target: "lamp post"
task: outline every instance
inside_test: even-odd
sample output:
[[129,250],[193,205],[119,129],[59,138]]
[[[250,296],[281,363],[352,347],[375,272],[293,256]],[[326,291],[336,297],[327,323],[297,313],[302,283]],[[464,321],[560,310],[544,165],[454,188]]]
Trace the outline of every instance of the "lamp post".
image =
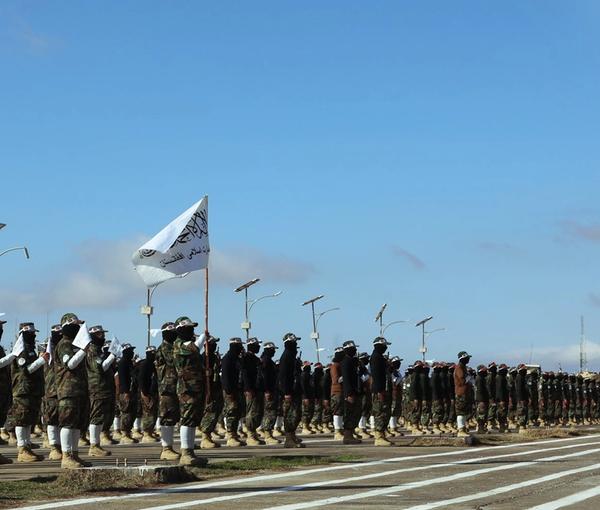
[[302,306],[311,305],[313,330],[310,336],[315,342],[317,355],[317,362],[321,361],[320,360],[319,353],[319,344],[318,346],[319,335],[317,331],[317,322],[315,314],[314,303],[318,300],[322,299],[325,295],[320,295],[309,300],[302,303]]
[[5,226],[6,228],[6,224],[2,223],[0,223],[0,230],[4,228]]
[[0,256],[2,256],[6,254],[7,253],[14,251],[18,251],[20,250],[24,252],[26,258],[30,260],[30,255],[28,249],[29,248],[22,246],[24,247],[14,247],[0,252]]
[[417,327],[421,326],[422,328],[422,341],[420,351],[422,355],[423,361],[425,361],[425,355],[427,351],[427,349],[425,345],[425,324],[433,318],[433,316],[430,316],[422,320],[415,325]]
[[[153,314],[153,307],[151,303],[153,295],[157,287],[166,281],[170,280],[166,280],[159,283],[150,288],[147,288],[147,300],[146,305],[141,306],[140,313],[147,316],[147,346],[150,346],[151,338],[151,317]],[[183,278],[189,274],[190,272],[179,275],[177,275],[176,278]]]
[[248,303],[249,305],[248,294],[248,288],[260,281],[259,277],[252,280],[234,289],[234,292],[238,293],[239,292],[244,291],[245,298],[244,302],[245,306],[245,321],[241,323],[241,329],[245,330],[246,336],[246,341],[249,337],[249,332],[251,327],[251,323],[249,321],[249,310]]
[[379,336],[383,336],[386,330],[391,326],[396,324],[409,322],[409,320],[399,320],[393,321],[387,324],[383,324],[383,314],[387,307],[387,304],[383,304],[380,310],[375,318],[375,322],[379,322]]

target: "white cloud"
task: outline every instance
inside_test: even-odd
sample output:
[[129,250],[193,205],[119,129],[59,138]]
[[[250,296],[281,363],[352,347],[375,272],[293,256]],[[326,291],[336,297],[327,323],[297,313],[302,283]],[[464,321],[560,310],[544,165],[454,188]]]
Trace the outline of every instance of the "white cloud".
[[[532,363],[541,365],[549,370],[554,370],[559,366],[569,371],[574,371],[579,369],[580,357],[580,347],[579,343],[575,343],[562,346],[552,346],[529,349],[525,349],[510,351],[496,357],[501,362],[510,363],[514,365],[518,363],[529,362],[530,358]],[[585,358],[589,367],[592,369],[600,363],[600,344],[586,339],[584,346]]]
[[[132,240],[103,241],[95,240],[86,241],[77,247],[70,260],[61,267],[54,268],[51,272],[52,276],[46,282],[33,284],[29,288],[5,289],[0,290],[0,308],[14,312],[45,313],[56,309],[77,308],[97,308],[114,309],[143,294],[145,286],[135,272],[131,263],[131,254],[147,240],[140,236]],[[234,287],[253,277],[259,277],[275,283],[297,284],[307,280],[314,272],[311,265],[285,257],[269,255],[252,248],[238,248],[225,250],[213,250],[211,254],[210,272],[211,284]],[[194,274],[184,278],[171,281],[161,288],[161,293],[172,294],[181,294],[198,288],[198,275]]]

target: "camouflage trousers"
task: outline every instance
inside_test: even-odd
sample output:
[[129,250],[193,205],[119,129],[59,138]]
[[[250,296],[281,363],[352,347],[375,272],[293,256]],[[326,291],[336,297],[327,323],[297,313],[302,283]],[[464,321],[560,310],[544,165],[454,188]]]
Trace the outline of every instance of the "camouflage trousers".
[[95,425],[102,425],[102,431],[109,431],[112,424],[114,416],[114,399],[111,397],[91,397],[90,406],[89,423]]
[[508,402],[502,401],[497,402],[497,418],[498,422],[501,427],[506,428],[508,421]]
[[423,427],[429,426],[431,420],[432,406],[432,402],[424,399],[421,403],[421,418],[420,422]]
[[575,418],[577,422],[581,422],[583,418],[583,404],[580,400],[576,402],[575,414]]
[[325,426],[331,426],[333,414],[332,415],[331,401],[329,400],[322,400],[323,404],[322,423]]
[[201,431],[207,434],[212,433],[215,429],[219,419],[219,417],[222,412],[224,407],[224,403],[222,389],[214,387],[210,394],[210,401],[206,403],[200,426]]
[[239,393],[228,394],[224,393],[224,416],[226,423],[226,430],[230,433],[237,434],[240,420],[242,415],[241,401],[241,397]]
[[396,417],[394,418],[399,418],[404,415],[403,414],[403,401],[401,395],[393,399],[392,405],[391,408],[391,416]]
[[142,421],[141,423],[142,431],[150,433],[154,431],[158,415],[158,395],[153,395],[145,399],[141,395],[140,397],[142,409]]
[[361,409],[362,411],[361,399],[357,396],[355,396],[351,404],[346,398],[344,408],[344,430],[353,430],[357,427],[361,417]]
[[252,432],[255,432],[260,425],[262,421],[264,413],[264,394],[261,392],[250,393],[246,391],[245,396],[245,403],[246,407],[245,424],[247,429]]
[[25,396],[13,397],[12,411],[12,415],[14,423],[14,426],[25,427],[34,425],[38,423],[41,401],[41,397]]
[[43,403],[43,411],[44,423],[45,425],[58,426],[58,399],[55,397],[50,397],[48,398],[44,398]]
[[476,419],[479,427],[484,427],[488,421],[489,413],[489,401],[481,401],[477,403],[477,414]]
[[435,400],[431,402],[432,408],[432,423],[435,425],[439,425],[443,422],[444,416],[444,404],[442,400]]
[[387,398],[381,399],[377,393],[372,396],[372,414],[374,418],[374,430],[378,432],[384,432],[387,428],[391,415],[391,406],[390,399]]
[[490,401],[489,403],[487,419],[490,424],[494,424],[496,422],[497,416],[497,403],[494,401]]
[[455,399],[445,399],[444,402],[444,423],[449,423],[453,424],[455,422],[456,416]]
[[313,417],[315,408],[315,403],[314,399],[303,399],[302,404],[302,412],[301,421],[304,426],[309,425]]
[[572,401],[569,402],[568,412],[568,416],[570,420],[576,420],[577,414],[576,410],[577,406],[576,402],[572,400]]
[[283,408],[282,408],[284,424],[284,431],[287,433],[291,433],[295,432],[299,424],[301,417],[301,405],[302,407],[301,399],[298,395],[298,397],[293,396],[291,400],[286,400],[284,397],[283,404]]
[[87,411],[89,401],[87,395],[84,396],[58,399],[58,419],[60,428],[66,428],[83,430],[88,422],[88,416],[83,414]]
[[174,426],[180,419],[180,409],[178,397],[174,395],[159,395],[159,416],[161,425],[168,426]]
[[314,399],[314,409],[312,417],[311,424],[315,426],[319,426],[323,424],[323,404],[321,399]]
[[119,404],[121,412],[121,430],[125,432],[131,432],[137,413],[137,395],[133,393],[121,393],[119,396]]
[[421,405],[422,405],[421,401],[415,400],[411,402],[410,413],[410,423],[417,428],[420,424],[421,420],[422,409]]
[[332,415],[342,416],[344,412],[344,403],[343,396],[336,394],[332,394],[330,399]]
[[512,422],[516,421],[517,411],[517,403],[512,401],[509,401],[508,414],[508,419]]
[[4,427],[6,423],[9,410],[11,405],[12,400],[12,396],[9,392],[4,393],[8,388],[1,388],[2,393],[0,393],[0,427]]
[[203,395],[200,393],[187,393],[183,392],[178,395],[180,410],[180,425],[195,428],[201,423],[204,402],[203,401]]
[[457,416],[468,416],[472,414],[471,405],[469,398],[465,395],[456,395],[455,400],[455,410]]
[[534,400],[533,399],[531,405],[528,406],[528,411],[527,418],[529,422],[533,423],[538,421],[539,417],[539,402]]
[[278,403],[277,399],[274,394],[270,394],[269,398],[265,397],[264,404],[264,409],[262,425],[262,429],[266,431],[271,431],[274,429],[278,413]]

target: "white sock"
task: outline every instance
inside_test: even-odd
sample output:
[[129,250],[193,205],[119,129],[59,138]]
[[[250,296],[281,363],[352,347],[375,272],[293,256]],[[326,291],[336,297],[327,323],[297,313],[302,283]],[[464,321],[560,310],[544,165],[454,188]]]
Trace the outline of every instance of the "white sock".
[[72,434],[72,429],[66,428],[60,428],[60,441],[63,452],[67,453],[71,453],[73,451]]
[[141,418],[136,418],[134,422],[134,427],[133,425],[134,430],[139,431],[141,428]]
[[180,429],[180,435],[181,449],[190,449],[189,440],[189,428],[191,427],[185,426],[181,426]]
[[169,447],[173,447],[174,427],[170,426],[162,425],[160,427],[161,443],[163,448]]
[[113,430],[115,431],[119,431],[120,429],[120,417],[116,415],[113,421]]
[[47,430],[48,442],[50,446],[55,446],[60,443],[59,442],[59,430],[57,426],[52,425],[48,425]]
[[362,415],[359,421],[358,428],[361,429],[365,429],[366,427],[366,418],[363,416]]
[[391,416],[389,425],[391,429],[395,429],[397,425],[397,421],[396,417],[392,417]]
[[457,425],[458,429],[461,429],[465,427],[465,417],[461,415],[458,415],[457,418]]
[[160,422],[160,418],[161,417],[157,418],[155,425],[155,430],[159,430],[161,425]]
[[15,433],[17,440],[17,446],[20,447],[25,447],[27,444],[27,439],[26,430],[28,427],[17,426],[16,428],[15,426]]
[[373,416],[371,416],[369,422],[370,422],[370,426],[373,430],[375,427],[375,417]]
[[334,429],[337,431],[342,430],[343,428],[343,417],[339,415],[334,415],[333,418]]
[[101,444],[100,443],[100,439],[101,425],[97,425],[91,424],[89,426],[89,435],[90,443],[92,446]]
[[282,416],[278,416],[276,419],[275,429],[276,428],[282,428],[283,426],[283,418]]

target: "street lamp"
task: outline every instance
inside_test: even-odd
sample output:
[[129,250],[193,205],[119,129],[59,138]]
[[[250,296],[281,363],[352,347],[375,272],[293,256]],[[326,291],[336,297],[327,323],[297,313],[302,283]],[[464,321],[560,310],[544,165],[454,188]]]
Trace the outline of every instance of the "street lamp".
[[382,305],[382,306],[375,318],[375,322],[379,322],[379,336],[383,336],[386,330],[391,326],[395,324],[404,323],[409,322],[409,320],[399,320],[391,322],[388,324],[383,324],[383,314],[387,307],[387,303]]
[[326,314],[330,312],[340,310],[340,308],[338,307],[334,307],[318,314],[317,314],[316,318],[316,322],[315,326],[318,327],[318,324],[321,318]]
[[[153,314],[153,308],[151,304],[153,295],[157,287],[163,283],[169,280],[165,280],[157,284],[150,288],[147,288],[147,301],[146,305],[141,306],[140,311],[142,315],[146,315],[147,319],[147,346],[150,346],[151,336],[151,317]],[[176,278],[182,278],[188,275],[189,272],[176,276]]]
[[248,313],[249,315],[254,305],[258,302],[264,299],[277,297],[282,294],[282,291],[279,291],[273,294],[267,295],[266,295],[256,299],[250,300],[249,301],[250,305],[248,309]]
[[315,341],[317,353],[317,362],[319,362],[319,347],[318,345],[319,335],[317,331],[317,325],[314,306],[314,303],[318,300],[322,299],[325,295],[320,295],[316,297],[302,303],[302,306],[311,305],[312,315],[313,330],[310,336]]
[[6,224],[2,223],[0,223],[0,230],[5,227],[6,227]]
[[391,326],[397,324],[401,323],[405,323],[410,322],[407,320],[396,320],[398,321],[389,322],[391,323],[385,325],[381,331],[380,336],[384,336],[385,331]]
[[249,331],[251,327],[248,316],[249,312],[249,308],[248,306],[249,302],[248,297],[248,288],[260,281],[259,277],[252,280],[238,287],[233,291],[237,293],[243,290],[245,295],[245,321],[241,323],[241,327],[246,333],[246,339],[250,338],[249,337]]
[[2,256],[9,252],[21,250],[25,252],[24,253],[27,259],[30,259],[30,255],[28,250],[27,247],[23,247],[25,246],[21,247],[14,247],[6,250],[2,252],[0,252],[0,256]]
[[427,349],[425,346],[425,324],[433,318],[433,316],[429,316],[416,324],[415,327],[417,327],[421,326],[422,328],[422,342],[421,346],[420,351],[422,354],[423,361],[425,361],[425,355],[427,351]]

